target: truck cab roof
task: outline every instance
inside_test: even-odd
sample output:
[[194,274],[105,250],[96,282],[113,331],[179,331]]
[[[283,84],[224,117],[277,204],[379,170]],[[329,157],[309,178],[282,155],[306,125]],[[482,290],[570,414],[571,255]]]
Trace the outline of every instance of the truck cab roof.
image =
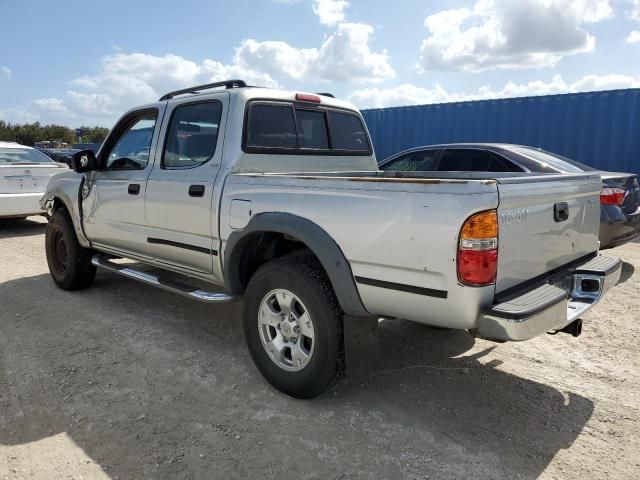
[[247,85],[242,80],[230,80],[186,88],[165,94],[156,102],[137,106],[129,111],[156,107],[161,104],[182,101],[187,98],[197,100],[205,100],[215,97],[222,92],[227,92],[231,97],[235,97],[243,103],[253,100],[298,101],[316,103],[323,106],[355,111],[359,111],[353,104],[335,98],[332,94],[295,91]]
[[[125,113],[114,129],[115,133],[122,121],[144,110],[158,110],[168,119],[183,105],[219,101],[226,112],[220,126],[224,133],[224,150],[223,168],[233,173],[310,172],[379,171],[365,122],[357,108],[349,102],[338,100],[329,94],[302,92],[250,86],[240,80],[229,80],[192,87],[166,93],[156,102],[136,107]],[[109,148],[109,139],[106,139],[104,148]]]

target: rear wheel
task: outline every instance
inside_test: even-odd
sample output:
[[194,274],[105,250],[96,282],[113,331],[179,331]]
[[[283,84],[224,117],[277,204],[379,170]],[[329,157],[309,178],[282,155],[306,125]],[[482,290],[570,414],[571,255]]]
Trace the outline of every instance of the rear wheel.
[[319,262],[312,255],[296,255],[272,261],[260,268],[251,279],[245,293],[244,310],[244,331],[249,350],[258,368],[269,383],[284,393],[297,398],[311,398],[317,396],[336,382],[344,371],[344,355],[342,313],[329,281]]
[[96,272],[96,267],[91,264],[92,251],[81,246],[78,242],[72,221],[67,211],[60,209],[54,212],[47,225],[45,236],[45,247],[48,266],[51,276],[56,284],[64,290],[77,290],[89,287],[93,282]]

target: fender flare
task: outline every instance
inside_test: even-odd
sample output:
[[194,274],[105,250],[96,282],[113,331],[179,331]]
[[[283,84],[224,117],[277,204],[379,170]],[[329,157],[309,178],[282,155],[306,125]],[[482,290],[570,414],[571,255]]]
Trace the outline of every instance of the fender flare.
[[[74,206],[73,200],[62,190],[56,190],[47,194],[41,201],[41,205],[45,207],[48,213],[53,213],[48,211],[53,208],[54,204],[58,201],[61,206],[67,210],[71,219],[78,241],[83,248],[91,248],[91,243],[85,234],[82,225],[80,214]],[[80,191],[82,187],[82,183],[81,181]]]
[[339,246],[327,232],[319,226],[311,221],[299,216],[287,213],[269,212],[254,215],[245,228],[232,232],[227,240],[224,252],[224,273],[227,285],[232,293],[239,294],[244,291],[240,276],[240,267],[245,248],[256,234],[272,232],[287,235],[301,241],[316,255],[326,272],[342,309],[346,314],[360,317],[369,315],[363,304],[358,291],[350,265]]

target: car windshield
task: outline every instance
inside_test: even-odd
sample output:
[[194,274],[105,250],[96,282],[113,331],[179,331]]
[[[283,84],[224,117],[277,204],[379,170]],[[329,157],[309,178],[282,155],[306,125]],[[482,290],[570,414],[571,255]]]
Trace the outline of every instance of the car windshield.
[[528,169],[535,172],[546,172],[550,170],[563,173],[578,173],[597,170],[592,167],[588,166],[574,160],[553,153],[538,149],[527,147],[523,147],[513,146],[508,149],[525,157],[530,162],[523,162]]
[[54,163],[51,159],[36,149],[24,148],[12,148],[0,147],[0,165],[13,165],[32,164],[36,163],[41,164]]

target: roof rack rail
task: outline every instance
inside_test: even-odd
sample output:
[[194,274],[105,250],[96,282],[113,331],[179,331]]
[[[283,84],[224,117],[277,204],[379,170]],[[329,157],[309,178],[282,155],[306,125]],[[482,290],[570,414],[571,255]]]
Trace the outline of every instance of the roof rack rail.
[[170,92],[162,96],[159,100],[160,101],[168,100],[178,95],[190,93],[196,93],[200,91],[206,90],[218,87],[224,87],[227,89],[238,88],[242,88],[247,87],[245,81],[241,80],[226,80],[224,81],[200,85]]
[[335,96],[333,94],[329,93],[324,93],[318,92],[317,95],[333,98],[335,98]]

